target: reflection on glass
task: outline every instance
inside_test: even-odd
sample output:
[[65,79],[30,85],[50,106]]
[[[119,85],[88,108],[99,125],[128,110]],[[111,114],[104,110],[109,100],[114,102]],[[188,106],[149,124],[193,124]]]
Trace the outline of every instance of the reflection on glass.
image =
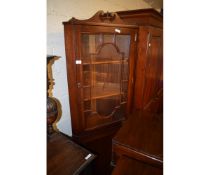
[[93,114],[97,114],[102,117],[106,117],[110,116],[119,108],[121,104],[125,104],[127,100],[128,76],[128,61],[129,53],[130,37],[129,35],[99,34],[82,34],[82,53],[83,85],[83,93],[84,115],[87,117]]

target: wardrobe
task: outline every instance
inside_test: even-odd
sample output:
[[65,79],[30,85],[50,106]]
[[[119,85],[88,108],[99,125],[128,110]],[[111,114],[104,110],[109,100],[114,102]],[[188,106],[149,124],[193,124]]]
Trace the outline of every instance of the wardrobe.
[[138,47],[135,71],[135,79],[134,96],[134,100],[133,104],[135,109],[147,110],[152,112],[163,113],[163,17],[160,13],[153,9],[140,9],[142,10],[122,11],[116,12],[121,18],[124,21],[128,24],[133,24],[138,25]]

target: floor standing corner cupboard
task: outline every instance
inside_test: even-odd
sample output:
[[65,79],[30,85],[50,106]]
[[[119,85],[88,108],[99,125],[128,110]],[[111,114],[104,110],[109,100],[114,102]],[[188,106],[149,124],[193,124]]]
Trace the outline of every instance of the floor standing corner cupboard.
[[64,26],[65,42],[68,84],[70,100],[71,118],[72,123],[73,139],[94,152],[98,155],[95,164],[95,174],[106,174],[111,160],[111,148],[112,138],[121,125],[121,123],[125,118],[127,113],[131,110],[134,84],[134,70],[136,51],[138,26],[134,25],[128,25],[123,22],[116,13],[104,13],[103,11],[99,11],[91,18],[87,20],[78,20],[73,18],[67,22],[63,22]]

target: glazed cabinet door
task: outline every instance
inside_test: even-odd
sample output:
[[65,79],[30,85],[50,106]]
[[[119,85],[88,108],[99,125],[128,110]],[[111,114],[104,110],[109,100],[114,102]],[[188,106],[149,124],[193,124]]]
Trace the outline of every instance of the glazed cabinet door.
[[150,27],[140,27],[139,34],[139,46],[138,59],[136,67],[136,71],[135,94],[135,108],[140,109],[156,112],[162,112],[163,100],[163,48],[163,44],[162,29]]
[[[79,123],[81,131],[90,130],[109,124],[115,123],[124,119],[125,115],[129,111],[131,103],[132,86],[134,60],[135,42],[136,29],[117,28],[113,27],[76,26],[75,30],[77,31],[76,37],[74,38],[75,60],[75,77],[77,101],[78,118],[81,119]],[[70,90],[70,97],[72,92]]]

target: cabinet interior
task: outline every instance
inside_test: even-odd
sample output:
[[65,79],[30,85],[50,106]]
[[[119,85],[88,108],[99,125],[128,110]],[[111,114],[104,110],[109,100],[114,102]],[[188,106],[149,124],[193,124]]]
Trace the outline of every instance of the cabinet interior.
[[95,113],[99,114],[101,116],[106,117],[111,115],[121,104],[125,104],[127,101],[128,77],[129,77],[128,62],[130,46],[130,35],[116,34],[108,34],[104,33],[92,34],[84,33],[81,34],[82,52],[82,72],[83,82],[82,86],[83,90],[83,96],[84,114],[86,117],[90,116]]

